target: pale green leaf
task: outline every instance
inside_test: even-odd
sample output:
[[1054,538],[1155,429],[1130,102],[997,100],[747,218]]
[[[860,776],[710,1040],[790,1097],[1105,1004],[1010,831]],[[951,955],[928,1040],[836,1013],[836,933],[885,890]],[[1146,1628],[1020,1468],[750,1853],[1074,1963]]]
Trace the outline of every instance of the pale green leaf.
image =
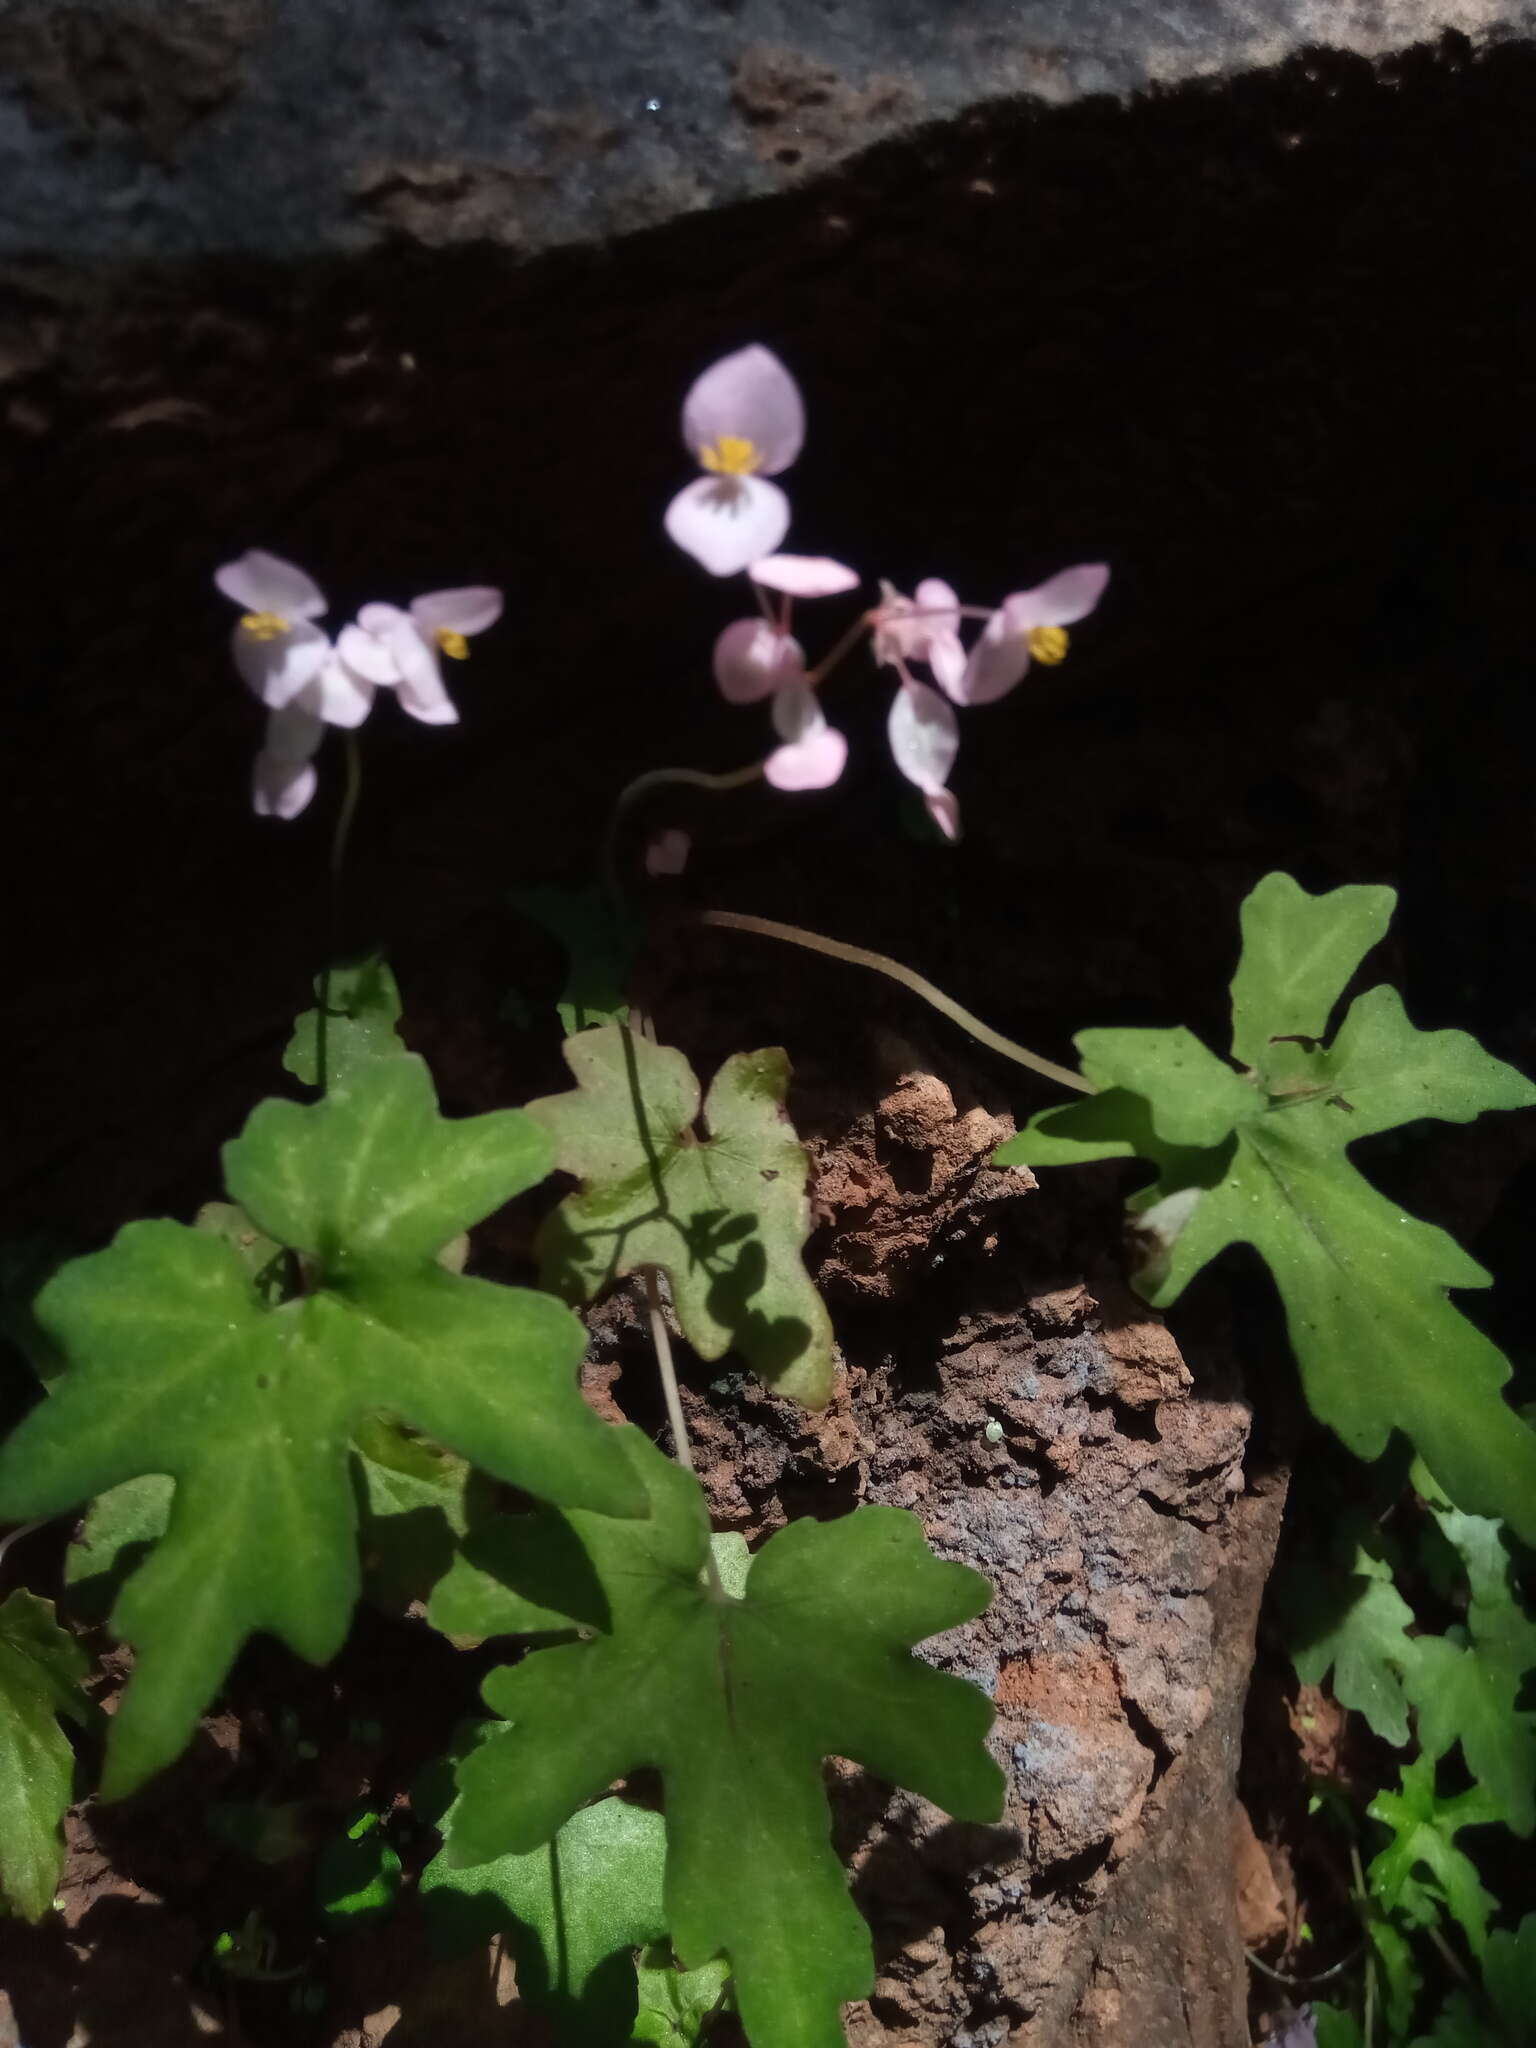
[[638,2010],[631,2040],[652,2048],[698,2048],[705,2021],[720,2008],[729,1975],[728,1966],[720,1962],[707,1963],[689,1972],[676,1967],[669,1946],[663,1942],[643,1952],[637,1963]]
[[347,1077],[359,1061],[402,1053],[405,1049],[397,1028],[402,1012],[398,989],[389,966],[379,955],[333,967],[327,988],[325,977],[316,978],[316,1007],[300,1014],[282,1060],[286,1069],[309,1086],[322,1086],[319,1070],[321,1003],[326,1004],[323,1040],[327,1086]]
[[[660,1815],[612,1796],[576,1812],[548,1842],[521,1853],[505,1853],[474,1866],[457,1865],[440,1853],[423,1873],[420,1887],[434,1948],[440,1954],[458,1953],[511,1926],[519,1997],[551,2018],[558,2037],[586,2048],[624,2048],[637,2012],[637,1982],[631,1951],[664,1935],[663,1887],[667,1829]],[[444,1823],[451,1839],[455,1832],[455,1808]]]
[[1248,895],[1241,910],[1242,955],[1232,983],[1233,1056],[1244,1065],[1262,1070],[1271,1039],[1297,1036],[1319,1040],[1325,1035],[1333,1009],[1366,953],[1384,937],[1395,905],[1395,892],[1385,887],[1350,885],[1314,897],[1287,874],[1276,872],[1265,876]]
[[1362,1713],[1375,1734],[1398,1747],[1408,1742],[1408,1699],[1403,1680],[1415,1659],[1415,1645],[1406,1632],[1414,1614],[1389,1580],[1374,1570],[1375,1562],[1358,1548],[1351,1571],[1343,1577],[1321,1571],[1314,1560],[1288,1576],[1283,1591],[1293,1659],[1298,1676],[1304,1684],[1321,1685],[1332,1670],[1332,1691],[1341,1706]]
[[1514,1069],[1490,1055],[1469,1034],[1456,1030],[1421,1031],[1409,1021],[1397,990],[1380,985],[1361,995],[1350,1007],[1333,1042],[1319,1058],[1317,1085],[1325,1094],[1339,1096],[1349,1107],[1327,1125],[1334,1144],[1341,1145],[1422,1118],[1466,1123],[1485,1111],[1518,1109],[1536,1104],[1536,1088]]
[[1367,1811],[1392,1831],[1392,1840],[1375,1856],[1366,1873],[1370,1891],[1383,1908],[1418,1925],[1432,1924],[1438,1907],[1444,1907],[1461,1926],[1474,1953],[1482,1954],[1490,1915],[1497,1904],[1483,1888],[1475,1866],[1454,1839],[1463,1828],[1498,1819],[1497,1809],[1480,1787],[1443,1800],[1436,1792],[1434,1762],[1423,1756],[1403,1767],[1399,1792],[1379,1792]]
[[0,1451],[0,1516],[47,1517],[148,1472],[168,1475],[176,1484],[168,1531],[118,1595],[111,1625],[136,1647],[135,1670],[112,1722],[103,1789],[108,1798],[128,1793],[180,1751],[245,1637],[266,1629],[313,1662],[326,1662],[342,1644],[359,1582],[350,1447],[365,1418],[384,1413],[524,1490],[624,1515],[644,1505],[620,1442],[582,1401],[575,1376],[585,1339],[579,1323],[549,1296],[453,1277],[432,1260],[444,1241],[545,1171],[546,1141],[513,1112],[453,1125],[440,1120],[421,1063],[405,1056],[362,1063],[315,1108],[266,1104],[228,1153],[233,1189],[258,1226],[311,1256],[313,1291],[273,1308],[258,1296],[236,1252],[222,1239],[168,1222],[130,1224],[107,1250],[63,1269],[40,1299],[39,1316],[70,1358],[69,1370]]
[[86,1725],[95,1713],[82,1688],[90,1668],[84,1652],[55,1619],[52,1603],[17,1589],[0,1606],[0,1900],[29,1921],[39,1921],[52,1906],[64,1862],[63,1817],[72,1799],[74,1755],[58,1717]]
[[1266,1097],[1185,1028],[1085,1030],[1074,1037],[1084,1076],[1100,1091],[1117,1090],[1146,1102],[1153,1133],[1161,1145],[1199,1149],[1220,1145],[1240,1123],[1263,1112]]
[[826,1404],[834,1384],[831,1322],[802,1259],[811,1221],[806,1189],[809,1160],[782,1111],[790,1069],[779,1049],[735,1055],[721,1067],[702,1109],[708,1136],[696,1134],[700,1087],[685,1057],[612,1024],[568,1039],[564,1055],[579,1085],[571,1091],[529,1103],[527,1114],[551,1134],[559,1166],[584,1184],[547,1219],[540,1241],[545,1283],[569,1302],[589,1302],[609,1283],[648,1265],[665,1271],[679,1323],[690,1344],[708,1361],[735,1350],[776,1390],[815,1408]]
[[1313,2003],[1311,2010],[1315,2024],[1316,2048],[1363,2048],[1363,2039],[1358,2021],[1348,2011],[1323,2004]]
[[797,1521],[775,1534],[753,1559],[744,1599],[716,1598],[702,1575],[710,1529],[699,1485],[629,1428],[622,1435],[651,1495],[651,1519],[626,1525],[578,1512],[567,1513],[608,1599],[610,1629],[592,1640],[538,1651],[486,1681],[486,1700],[511,1724],[464,1762],[447,1851],[460,1864],[531,1850],[549,1839],[586,1800],[645,1764],[663,1776],[668,1829],[667,1920],[680,1962],[691,1969],[724,1954],[731,1964],[740,2014],[755,2048],[841,2048],[840,2005],[873,1985],[871,1944],[831,1845],[821,1762],[836,1754],[920,1793],[964,1821],[995,1821],[1002,1811],[1003,1779],[983,1744],[992,1709],[984,1694],[910,1656],[911,1646],[979,1614],[990,1592],[978,1574],[930,1556],[914,1516],[886,1507],[862,1507],[836,1522]]

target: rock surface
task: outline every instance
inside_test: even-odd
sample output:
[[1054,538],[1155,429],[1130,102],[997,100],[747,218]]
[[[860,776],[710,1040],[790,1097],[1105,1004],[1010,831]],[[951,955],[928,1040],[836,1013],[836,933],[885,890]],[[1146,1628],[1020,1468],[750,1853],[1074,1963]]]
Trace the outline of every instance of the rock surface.
[[743,0],[711,6],[680,0],[205,0],[0,0],[0,251],[88,260],[237,251],[291,255],[354,250],[397,236],[429,246],[488,241],[528,250],[631,230],[800,181],[877,142],[988,102],[1024,94],[1051,105],[1269,65],[1315,43],[1374,56],[1453,29],[1478,37],[1530,30],[1536,13],[1526,0],[980,0]]

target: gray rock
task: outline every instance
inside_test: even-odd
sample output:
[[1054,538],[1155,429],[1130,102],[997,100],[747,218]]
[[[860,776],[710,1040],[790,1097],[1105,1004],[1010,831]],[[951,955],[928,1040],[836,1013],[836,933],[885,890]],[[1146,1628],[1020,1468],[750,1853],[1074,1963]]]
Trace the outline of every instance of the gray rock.
[[1271,64],[1314,42],[1376,55],[1455,28],[1478,37],[1533,27],[1531,0],[948,0],[412,0],[0,0],[0,251],[83,259],[239,251],[287,255],[355,250],[395,235],[430,246],[487,241],[527,250],[623,232],[795,183],[882,139],[988,101],[1025,94],[1050,104]]

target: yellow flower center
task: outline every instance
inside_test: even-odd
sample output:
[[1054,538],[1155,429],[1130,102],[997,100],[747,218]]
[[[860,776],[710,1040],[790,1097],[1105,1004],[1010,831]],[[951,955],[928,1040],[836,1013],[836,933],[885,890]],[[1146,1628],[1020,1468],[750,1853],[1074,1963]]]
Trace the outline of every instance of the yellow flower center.
[[246,613],[241,620],[241,627],[252,638],[261,642],[267,642],[279,637],[290,630],[289,621],[282,615],[269,611]]
[[1064,660],[1069,647],[1069,636],[1066,630],[1059,626],[1040,626],[1030,630],[1027,637],[1027,643],[1030,654],[1038,662],[1048,665],[1058,664]]
[[466,637],[461,632],[445,627],[438,627],[435,635],[437,643],[444,654],[455,660],[467,659],[470,651]]
[[723,435],[716,442],[701,449],[699,458],[705,470],[724,475],[745,475],[753,473],[759,466],[762,459],[752,440]]

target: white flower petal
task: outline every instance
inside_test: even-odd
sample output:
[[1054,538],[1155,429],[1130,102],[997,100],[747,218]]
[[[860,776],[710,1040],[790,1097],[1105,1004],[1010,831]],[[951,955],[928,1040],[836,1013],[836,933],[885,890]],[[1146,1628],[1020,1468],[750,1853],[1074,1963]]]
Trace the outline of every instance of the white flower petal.
[[903,684],[893,701],[888,722],[888,734],[892,755],[899,771],[927,795],[938,794],[946,782],[958,752],[959,738],[958,720],[952,707],[932,688],[916,681]]
[[341,661],[360,682],[375,686],[393,687],[400,681],[399,663],[388,640],[356,624],[345,627],[337,640],[337,652]]
[[316,709],[298,701],[268,714],[263,745],[264,756],[293,765],[309,761],[318,750],[324,735],[325,721]]
[[412,623],[409,612],[392,604],[376,602],[363,605],[359,610],[357,623],[363,631],[376,637],[387,637],[398,629],[411,629]]
[[724,438],[752,443],[759,474],[774,475],[792,464],[804,440],[803,400],[794,379],[777,356],[761,345],[752,345],[717,361],[696,380],[685,397],[682,417],[683,437],[696,459]]
[[323,594],[304,570],[285,560],[255,548],[215,570],[214,580],[221,593],[250,613],[272,613],[290,621],[314,619],[327,609]]
[[959,704],[973,706],[996,701],[1013,689],[1023,678],[1030,666],[1027,632],[1012,631],[1003,612],[992,615],[973,647],[958,686],[950,693]]
[[935,678],[945,694],[955,701],[965,701],[959,695],[967,669],[967,657],[958,633],[941,625],[928,635],[927,658]]
[[790,516],[787,498],[778,487],[755,476],[704,476],[681,490],[668,506],[664,524],[669,537],[715,576],[739,573],[776,550],[788,529]]
[[741,704],[759,700],[785,688],[805,682],[804,653],[799,641],[777,630],[762,618],[745,618],[728,625],[717,638],[713,654],[713,675],[722,694],[729,702]]
[[958,619],[958,597],[953,588],[940,578],[926,578],[917,585],[914,595],[916,605],[921,610],[930,612],[952,610],[956,611],[956,620],[941,623],[956,624]]
[[397,689],[398,702],[405,711],[422,722],[435,725],[458,723],[458,713],[444,685],[436,649],[412,629],[395,637],[394,647],[400,668],[400,679]]
[[257,815],[293,819],[305,809],[313,797],[317,784],[316,770],[310,762],[291,762],[264,752],[255,757],[252,776],[252,804]]
[[503,595],[499,588],[475,586],[429,593],[412,602],[409,614],[417,626],[430,636],[440,630],[467,635],[478,634],[494,625],[502,615]]
[[232,638],[232,652],[237,672],[256,695],[272,709],[288,704],[320,671],[332,652],[329,636],[316,626],[302,621],[268,638],[259,637],[242,623],[236,626]]
[[1066,570],[1031,590],[1010,595],[1004,602],[1003,610],[1012,631],[1025,632],[1040,626],[1070,626],[1094,611],[1108,583],[1110,571],[1104,564],[1085,564]]
[[848,757],[847,737],[827,724],[814,692],[805,686],[792,686],[777,693],[770,711],[775,729],[784,743],[764,762],[764,778],[779,790],[795,792],[829,787],[839,779]]
[[357,676],[334,654],[295,702],[327,723],[344,728],[354,728],[364,721],[372,705],[376,685]]
[[924,801],[929,814],[947,839],[957,841],[960,836],[960,813],[958,799],[947,788],[925,794]]
[[757,584],[800,599],[841,594],[857,588],[862,579],[855,570],[830,558],[775,554],[754,563],[748,572]]

